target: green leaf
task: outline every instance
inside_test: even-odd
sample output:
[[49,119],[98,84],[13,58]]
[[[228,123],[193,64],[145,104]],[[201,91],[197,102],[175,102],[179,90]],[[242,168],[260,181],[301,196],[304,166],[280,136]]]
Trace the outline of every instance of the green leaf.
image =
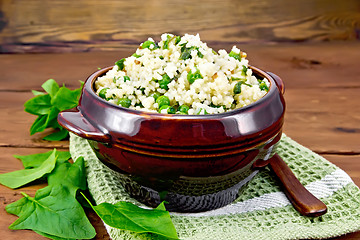
[[124,63],[126,59],[124,58],[121,59],[116,62],[115,61],[115,65],[117,65],[119,70],[123,70],[125,67]]
[[30,128],[30,135],[32,135],[36,133],[36,132],[40,132],[44,131],[46,127],[47,115],[40,115],[42,116],[38,116],[36,120],[34,122]]
[[60,110],[56,107],[52,107],[50,111],[47,115],[47,118],[45,123],[45,127],[48,128],[50,127],[56,129],[62,127],[58,124],[57,117],[60,112]]
[[196,79],[200,79],[203,78],[201,74],[199,69],[198,69],[193,73],[190,71],[187,76],[187,79],[190,84],[192,84]]
[[43,138],[44,140],[53,141],[60,141],[68,137],[69,136],[69,132],[65,129],[61,129],[61,130],[55,132],[48,135]]
[[[139,233],[153,233],[172,239],[178,239],[177,233],[175,228],[171,220],[169,212],[164,210],[165,208],[162,202],[159,207],[155,209],[144,209],[137,206],[129,202],[121,201],[115,204],[106,203],[102,203],[96,206],[92,206],[94,210],[101,219],[107,224],[112,227],[124,230],[127,230]],[[89,202],[90,206],[92,204]]]
[[49,113],[52,106],[51,102],[51,98],[50,95],[46,94],[42,95],[39,95],[29,100],[24,104],[25,110],[27,112],[31,114],[38,115],[45,115]]
[[51,104],[56,107],[61,111],[73,108],[77,106],[80,96],[81,92],[81,88],[73,90],[71,90],[65,87],[61,87],[57,93],[51,100]]
[[61,140],[67,137],[68,133],[61,127],[57,120],[58,112],[65,110],[76,107],[81,94],[81,90],[83,86],[84,82],[80,81],[81,87],[72,91],[64,86],[60,87],[56,81],[52,79],[50,79],[41,85],[48,94],[33,90],[35,97],[29,100],[24,104],[26,112],[39,116],[32,125],[30,129],[30,134],[32,135],[38,132],[42,132],[47,128],[60,129],[60,131],[45,137],[44,139],[52,141]]
[[71,238],[63,238],[52,235],[42,232],[38,231],[33,231],[36,232],[38,234],[51,239],[56,240],[75,240]]
[[34,96],[45,95],[45,93],[35,90],[32,90],[32,92]]
[[10,188],[17,188],[27,184],[42,177],[46,174],[51,172],[54,169],[57,158],[56,153],[56,149],[54,149],[50,156],[38,167],[29,169],[24,169],[7,173],[1,174],[0,175],[0,183]]
[[232,50],[229,54],[229,56],[234,58],[239,61],[241,61],[241,51],[240,53],[236,53],[233,51]]
[[48,186],[37,191],[34,198],[31,197],[24,193],[22,193],[27,200],[20,200],[7,206],[6,210],[11,213],[15,213],[20,217],[8,227],[10,229],[14,230],[25,229],[29,229],[46,234],[62,238],[81,239],[92,239],[96,234],[95,230],[87,218],[85,213],[81,206],[77,201],[70,193],[66,186],[58,185],[53,186]]
[[68,188],[71,194],[75,197],[77,189],[86,190],[87,188],[87,184],[86,179],[84,158],[80,157],[72,164],[69,162],[57,163],[55,168],[53,172],[48,176],[48,182],[49,186],[54,186],[60,183]]
[[25,212],[26,208],[30,207],[29,206],[29,202],[27,198],[22,198],[17,201],[10,204],[5,207],[6,211],[11,214],[19,216],[21,212]]
[[56,81],[54,79],[50,79],[46,81],[46,82],[42,84],[42,88],[49,94],[51,98],[55,96],[59,89],[60,88]]
[[[149,40],[145,41],[143,44],[142,42],[141,48],[143,49],[147,48],[151,50],[154,50],[160,47],[154,42]],[[154,47],[151,47],[152,46]]]
[[[43,153],[27,155],[14,155],[14,157],[22,161],[22,163],[25,169],[37,168],[38,167],[46,160],[50,157],[49,156],[53,153],[53,150]],[[68,151],[56,151],[57,161],[57,163],[61,163],[66,162],[72,157]]]

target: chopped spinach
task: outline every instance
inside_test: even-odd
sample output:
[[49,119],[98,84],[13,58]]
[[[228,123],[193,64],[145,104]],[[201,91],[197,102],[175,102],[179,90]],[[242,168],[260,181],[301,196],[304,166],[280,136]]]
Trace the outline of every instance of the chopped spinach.
[[159,82],[159,87],[162,89],[168,90],[168,88],[169,90],[168,85],[171,81],[170,77],[165,73],[162,77],[161,81],[160,79]]
[[[149,48],[147,49],[154,50],[159,48],[159,47],[155,42],[148,40],[144,42],[141,46],[142,49]],[[151,47],[152,46],[154,47]]]
[[196,79],[200,79],[203,78],[201,74],[199,69],[198,69],[193,73],[190,71],[187,76],[187,79],[190,84],[192,84]]
[[239,61],[241,61],[241,52],[237,53],[236,53],[233,51],[232,50],[229,54],[229,56],[234,58]]
[[181,49],[181,54],[179,59],[182,60],[190,59],[192,58],[191,53],[191,51],[196,50],[197,50],[197,56],[201,58],[205,57],[204,56],[199,49],[199,47],[192,46],[187,48],[186,46],[187,42],[180,45],[182,46]]
[[115,65],[119,66],[118,67],[118,70],[124,70],[125,66],[124,63],[126,59],[124,58],[122,59],[121,59],[116,62],[115,61]]

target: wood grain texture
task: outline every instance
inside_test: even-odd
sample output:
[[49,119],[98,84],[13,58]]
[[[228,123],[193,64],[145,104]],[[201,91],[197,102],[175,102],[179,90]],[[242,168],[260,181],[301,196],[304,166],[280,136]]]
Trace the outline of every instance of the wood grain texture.
[[[360,83],[359,79],[360,73],[359,63],[360,59],[360,42],[347,42],[346,44],[338,42],[331,42],[329,43],[290,43],[278,45],[260,44],[246,44],[236,43],[238,47],[247,53],[250,64],[279,75],[284,81],[287,89],[294,88],[316,88],[320,87],[329,88],[356,88],[360,87]],[[99,67],[101,68],[113,65],[115,61],[129,56],[136,51],[136,46],[125,50],[98,52],[76,53],[40,54],[0,54],[0,80],[2,84],[0,86],[0,91],[27,91],[31,89],[41,90],[41,84],[51,77],[71,88],[77,88],[79,84],[78,80],[84,80]],[[232,44],[215,44],[213,45],[207,44],[216,50],[222,49],[231,50]]]
[[117,1],[111,0],[98,1],[94,0],[80,0],[76,1],[64,0],[28,0],[8,1],[4,0],[1,4],[0,25],[0,43],[2,52],[51,52],[109,50],[132,47],[143,41],[149,36],[158,37],[161,33],[170,32],[177,34],[192,33],[201,33],[202,39],[210,43],[215,42],[226,43],[249,42],[323,41],[332,40],[354,40],[359,39],[360,20],[360,2],[356,0],[334,0],[330,2],[325,0],[280,1],[258,0],[251,1],[239,0],[204,0],[196,1],[186,0],[182,1],[152,0]]

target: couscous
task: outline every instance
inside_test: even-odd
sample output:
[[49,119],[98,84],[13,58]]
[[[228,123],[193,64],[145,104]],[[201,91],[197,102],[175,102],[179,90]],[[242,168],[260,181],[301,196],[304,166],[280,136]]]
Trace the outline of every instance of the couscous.
[[257,79],[249,67],[246,53],[234,46],[228,54],[224,49],[216,52],[201,41],[199,35],[192,35],[186,34],[182,37],[171,34],[161,34],[161,42],[156,42],[151,38],[141,44],[132,56],[117,61],[112,69],[95,81],[96,93],[102,98],[112,103],[128,108],[145,111],[173,114],[214,114],[221,113],[248,105],[263,97],[269,89],[269,82],[265,79]]

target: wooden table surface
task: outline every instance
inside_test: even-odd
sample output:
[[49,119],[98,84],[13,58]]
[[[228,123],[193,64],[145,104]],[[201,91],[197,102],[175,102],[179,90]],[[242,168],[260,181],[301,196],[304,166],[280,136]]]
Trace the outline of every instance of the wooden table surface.
[[[360,42],[348,42],[296,43],[264,44],[246,44],[238,47],[247,52],[251,64],[268,71],[278,74],[284,80],[286,88],[285,97],[287,105],[284,132],[293,139],[323,156],[347,172],[357,185],[360,186],[360,76]],[[44,152],[55,147],[66,150],[68,146],[68,141],[52,142],[42,140],[43,134],[29,135],[29,128],[36,117],[24,112],[23,103],[32,97],[31,89],[41,90],[40,86],[46,79],[53,78],[60,83],[64,83],[70,88],[77,88],[79,84],[78,80],[85,80],[87,76],[98,68],[112,65],[117,60],[130,54],[136,49],[129,48],[114,51],[98,52],[30,54],[0,54],[0,134],[0,173],[17,170],[23,168],[21,162],[13,157],[14,154],[30,154]],[[7,228],[17,217],[6,213],[3,207],[21,197],[20,191],[33,196],[36,190],[45,185],[35,185],[13,190],[0,185],[0,231],[1,239],[44,239],[31,231],[12,231]],[[88,214],[97,231],[96,239],[110,239],[99,219],[92,212]],[[335,239],[360,239],[360,232],[342,236]],[[231,46],[222,43],[214,46],[215,49],[223,48],[230,50]]]

